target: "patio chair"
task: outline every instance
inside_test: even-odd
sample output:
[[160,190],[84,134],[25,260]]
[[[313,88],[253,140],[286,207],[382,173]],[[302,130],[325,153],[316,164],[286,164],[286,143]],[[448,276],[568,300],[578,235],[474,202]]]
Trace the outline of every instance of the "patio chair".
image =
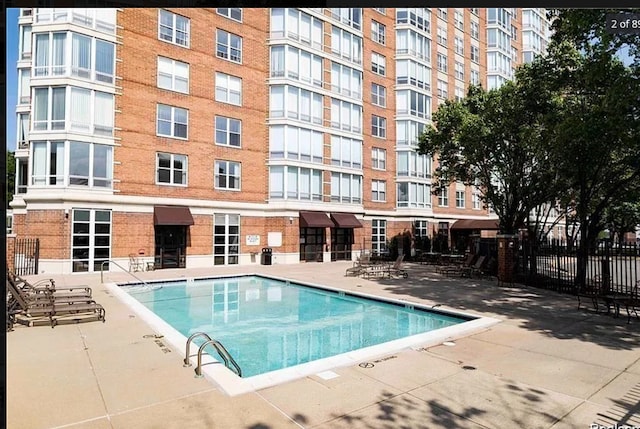
[[384,277],[386,276],[391,277],[391,274],[402,275],[406,278],[408,277],[408,273],[404,270],[401,267],[404,257],[404,255],[399,255],[396,260],[393,264],[372,264],[366,267],[361,271],[362,276],[367,278],[370,277]]
[[[48,320],[52,328],[61,320],[66,319],[70,319],[77,322],[93,319],[105,321],[105,310],[101,305],[92,300],[88,300],[85,298],[74,298],[70,301],[56,299],[50,294],[43,294],[50,299],[39,299],[32,301],[26,301],[21,291],[14,286],[11,282],[7,281],[7,286],[8,290],[11,294],[11,298],[6,305],[11,309],[11,316],[13,320],[31,326],[36,323],[43,320]],[[21,316],[20,320],[17,316]]]
[[401,276],[404,278],[408,278],[408,272],[404,269],[402,267],[404,260],[404,253],[403,255],[399,255],[394,264],[389,266],[388,269],[388,274],[390,278],[393,275],[397,276]]
[[362,253],[354,262],[353,266],[346,269],[345,276],[357,276],[361,274],[364,269],[372,264],[371,259],[371,255],[368,253]]
[[138,256],[132,253],[133,254],[129,254],[129,272],[135,272],[144,271],[144,265],[143,263]]
[[444,275],[448,275],[452,273],[459,273],[462,268],[466,267],[470,267],[474,262],[477,255],[470,253],[462,264],[446,265],[440,265],[436,268],[436,272]]
[[614,296],[613,300],[613,304],[616,308],[616,314],[618,314],[621,306],[625,307],[628,317],[627,323],[630,323],[631,319],[631,313],[633,312],[640,321],[640,316],[638,315],[638,311],[640,308],[640,297],[639,293],[640,285],[640,280],[638,280],[632,289],[630,294],[623,294]]
[[475,273],[479,273],[484,267],[487,256],[481,255],[476,260],[474,264],[470,266],[464,266],[460,267],[459,274],[462,277],[472,277]]
[[32,283],[11,272],[10,270],[7,270],[7,280],[12,283],[15,287],[29,296],[36,294],[51,294],[55,297],[91,297],[92,293],[92,288],[85,286],[65,287],[60,289],[56,287],[54,279],[45,279]]
[[587,298],[591,300],[594,308],[596,312],[599,312],[598,301],[599,298],[603,298],[603,285],[601,275],[597,275],[592,278],[587,280],[584,288],[578,290],[576,294],[578,301],[578,309],[580,309],[581,303],[581,298]]

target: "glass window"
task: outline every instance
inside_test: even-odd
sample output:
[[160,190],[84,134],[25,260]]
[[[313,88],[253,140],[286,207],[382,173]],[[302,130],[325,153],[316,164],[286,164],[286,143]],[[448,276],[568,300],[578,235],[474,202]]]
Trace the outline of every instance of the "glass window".
[[372,115],[372,136],[382,138],[386,138],[386,118],[375,115]]
[[372,82],[371,93],[371,100],[372,104],[382,107],[386,107],[386,87],[380,85]]
[[235,147],[241,147],[241,120],[220,116],[215,116],[215,143],[219,145]]
[[217,8],[216,10],[218,14],[239,22],[242,22],[242,8]]
[[156,183],[158,184],[187,185],[187,156],[183,155],[166,153],[157,153],[157,170]]
[[214,187],[217,189],[240,190],[240,163],[229,161],[220,161],[216,160],[214,169],[215,182]]
[[158,35],[159,39],[165,41],[189,48],[190,38],[190,19],[164,10],[159,10],[159,22]]
[[242,37],[219,29],[217,30],[216,49],[216,56],[233,62],[240,63],[242,62]]
[[240,106],[242,102],[242,82],[241,78],[222,73],[217,72],[215,76],[215,100],[221,102]]
[[157,134],[161,136],[174,138],[187,139],[188,123],[188,110],[172,106],[161,104],[157,104]]
[[385,39],[386,26],[372,19],[371,24],[371,39],[375,42],[380,44],[385,45]]
[[158,71],[157,80],[157,86],[160,88],[169,90],[189,94],[189,64],[168,58],[164,57],[158,56],[157,61],[157,67]]

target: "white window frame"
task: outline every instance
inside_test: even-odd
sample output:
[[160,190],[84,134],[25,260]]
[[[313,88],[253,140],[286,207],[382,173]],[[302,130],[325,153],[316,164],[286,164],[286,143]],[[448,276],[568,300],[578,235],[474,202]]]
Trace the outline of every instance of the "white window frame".
[[455,64],[455,69],[454,74],[455,78],[459,80],[464,81],[465,77],[464,76],[464,64],[456,61]]
[[372,202],[386,202],[386,180],[372,180],[372,194],[371,198]]
[[[219,146],[222,146],[234,148],[241,148],[242,144],[242,121],[239,119],[217,115],[214,118],[214,143]],[[236,133],[238,137],[238,144],[231,144],[231,135],[235,135]],[[218,140],[218,133],[224,133],[226,142],[222,142]],[[231,127],[232,123],[237,123],[238,129],[237,133],[231,131]],[[219,128],[219,120],[221,124],[223,121],[226,128]]]
[[372,169],[386,171],[386,149],[374,147],[372,149]]
[[474,190],[472,193],[472,209],[476,210],[480,210],[481,208],[481,201],[480,194],[478,190]]
[[371,52],[371,71],[381,76],[386,76],[386,57],[383,55],[376,52]]
[[465,191],[463,190],[456,190],[456,208],[464,209],[465,207]]
[[386,26],[378,21],[371,20],[371,37],[372,41],[379,44],[384,45],[386,44]]
[[[158,40],[168,43],[187,48],[190,48],[190,18],[180,15],[174,13],[163,9],[159,9],[158,14]],[[162,37],[162,33],[161,29],[163,28],[162,19],[162,14],[170,14],[172,19],[172,23],[170,27],[165,26],[163,27],[170,28],[171,32],[171,39],[167,39]],[[184,43],[179,42],[177,36],[178,31],[177,26],[177,22],[179,18],[186,20],[186,35]]]
[[438,196],[438,203],[439,207],[447,207],[449,206],[448,197],[448,186],[447,188],[446,186],[441,188],[439,193]]
[[472,44],[470,50],[470,57],[471,61],[475,63],[479,63],[480,56],[479,53],[480,52],[479,47]]
[[[167,186],[188,187],[188,157],[187,155],[162,152],[156,152],[156,168],[155,172],[156,176],[155,181],[157,185]],[[160,167],[160,155],[168,155],[169,157],[170,167]],[[170,174],[169,182],[160,181],[160,170],[168,170]],[[175,183],[175,174],[178,170],[182,172],[183,183]],[[179,170],[175,168],[175,162],[179,157],[183,162],[183,168]]]
[[[216,57],[233,63],[242,64],[243,41],[243,37],[233,33],[218,28],[216,31]],[[234,45],[239,42],[239,47]],[[226,38],[226,41],[222,40],[222,38]]]
[[331,88],[333,92],[347,96],[351,98],[361,99],[362,95],[363,75],[360,71],[342,64],[334,62],[332,62],[331,75]]
[[[162,56],[157,56],[157,84],[158,88],[164,89],[185,94],[189,94],[189,88],[190,64]],[[171,86],[162,86],[161,81],[161,75],[166,74],[166,77],[171,79]],[[176,84],[177,80],[182,80],[186,82],[186,91],[179,90]],[[161,63],[164,62],[171,70],[170,74],[161,72]],[[182,68],[186,68],[186,77],[183,72],[178,71]]]
[[[240,246],[240,234],[241,218],[240,214],[232,214],[214,213],[213,253],[214,257],[214,265],[237,265],[239,262]],[[216,232],[218,227],[225,229],[223,235]],[[216,237],[223,237],[223,243],[219,243]],[[230,231],[233,227],[237,232],[233,233]],[[216,250],[222,250],[222,253],[217,252]]]
[[379,254],[383,253],[387,251],[387,237],[386,233],[387,227],[387,223],[385,219],[372,219],[372,234],[371,238],[372,246],[372,252],[375,252]]
[[[242,23],[243,22],[242,17],[243,19],[243,9],[241,8],[216,8],[216,12],[217,14],[225,17],[231,20]],[[238,13],[240,17],[234,17],[234,12]]]
[[[214,187],[216,190],[235,191],[241,191],[241,187],[242,167],[241,162],[226,160],[214,160]],[[237,181],[237,187],[231,187],[229,178],[235,178]],[[225,176],[226,186],[220,186],[219,181],[222,176]],[[222,164],[225,164],[226,173],[221,173],[217,170],[219,170]],[[237,166],[237,174],[231,174],[231,166]]]
[[[216,72],[215,77],[215,100],[219,102],[238,106],[242,106],[242,79],[239,77],[219,72]],[[238,103],[233,102],[230,100],[230,96],[236,92],[230,89],[229,86],[230,83],[239,84],[239,99]],[[219,97],[219,91],[224,91],[224,97]]]
[[[294,200],[302,200],[323,201],[323,171],[318,169],[289,166],[271,166],[269,170],[269,198],[275,200],[281,200],[285,199]],[[308,186],[309,192],[302,192]]]
[[477,22],[471,21],[470,24],[470,36],[475,39],[478,40],[479,40],[479,23]]
[[[110,261],[112,252],[113,239],[112,235],[113,231],[113,215],[111,210],[105,210],[78,208],[73,208],[71,215],[72,227],[71,247],[70,251],[72,260],[72,272],[98,272],[98,267],[108,269],[109,263],[102,265],[105,261]],[[86,236],[89,242],[85,245],[74,245],[76,236]],[[109,237],[109,246],[101,246],[96,243],[96,237]],[[96,233],[96,226],[100,224],[109,225],[109,233]],[[88,224],[88,227],[83,229],[89,232],[72,232],[77,230],[74,226],[78,224]],[[79,220],[76,216],[80,212],[88,212],[90,218],[86,220]],[[97,220],[98,213],[109,213],[109,221]],[[96,254],[98,249],[107,249],[107,255],[104,257],[97,257]],[[76,250],[86,250],[86,257],[76,257]]]
[[363,110],[362,106],[357,104],[342,100],[331,98],[331,117],[330,122],[331,128],[340,129],[358,134],[362,132]]
[[455,53],[460,55],[464,55],[464,39],[460,37],[456,36],[455,35],[454,42],[454,49]]
[[331,172],[331,189],[330,198],[332,202],[336,202],[356,204],[362,203],[362,186],[363,176],[358,174],[354,174]]
[[437,43],[446,47],[447,45],[448,34],[447,33],[447,29],[443,27],[438,27],[437,30]]
[[306,128],[299,127],[288,125],[274,125],[269,127],[269,155],[271,159],[288,159],[319,164],[323,164],[324,138],[324,133]]
[[459,29],[463,31],[464,31],[464,16],[462,12],[458,11],[454,11],[454,26]]
[[361,170],[363,161],[363,141],[336,135],[331,135],[331,164],[337,166],[348,168],[352,168]]
[[437,97],[443,99],[447,99],[448,97],[448,82],[438,79],[437,82]]
[[386,107],[386,87],[382,85],[372,82],[371,87],[371,103],[376,106],[382,107]]
[[[161,137],[177,139],[182,140],[188,140],[189,130],[189,110],[184,108],[179,107],[160,103],[157,103],[156,126],[156,136]],[[171,108],[171,117],[168,121],[171,126],[171,133],[167,135],[168,134],[161,134],[159,129],[160,115],[160,106],[167,107]],[[178,109],[186,112],[186,122],[180,123],[176,121],[176,112]],[[176,125],[184,125],[186,130],[186,134],[184,137],[176,135]],[[167,120],[162,119],[162,121],[167,122]]]
[[438,53],[437,56],[437,69],[442,72],[444,73],[448,73],[448,59],[447,55],[442,53]]
[[372,126],[371,131],[372,136],[379,138],[386,139],[387,118],[376,115],[371,115],[371,122]]

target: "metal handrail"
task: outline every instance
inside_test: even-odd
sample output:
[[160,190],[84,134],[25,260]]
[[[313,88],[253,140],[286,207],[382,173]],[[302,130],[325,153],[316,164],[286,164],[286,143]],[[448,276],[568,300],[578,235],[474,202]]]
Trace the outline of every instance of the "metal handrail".
[[208,340],[201,345],[198,351],[197,362],[197,366],[195,370],[196,376],[197,378],[203,377],[201,367],[202,353],[205,347],[210,344],[214,346],[214,347],[218,353],[222,358],[226,367],[230,369],[229,363],[231,363],[235,369],[238,376],[242,376],[241,368],[224,347],[219,341],[211,339],[212,340]]
[[196,332],[189,337],[186,343],[186,348],[185,357],[183,361],[183,365],[184,367],[188,367],[192,366],[189,359],[190,347],[191,342],[197,337],[200,336],[204,336],[207,340],[211,340],[210,336],[206,333],[204,332]]
[[142,283],[149,287],[151,286],[146,282],[123,267],[114,261],[112,260],[104,260],[101,264],[101,283],[104,283],[103,277],[104,267],[105,263],[112,263],[123,270],[129,274],[137,280]]

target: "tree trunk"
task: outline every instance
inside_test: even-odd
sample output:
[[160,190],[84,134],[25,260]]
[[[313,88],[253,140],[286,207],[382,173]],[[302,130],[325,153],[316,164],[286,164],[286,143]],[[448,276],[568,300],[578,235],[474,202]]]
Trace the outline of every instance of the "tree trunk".
[[589,248],[588,244],[589,238],[589,227],[587,219],[581,219],[580,224],[580,236],[579,245],[576,254],[577,259],[576,264],[576,275],[574,284],[576,292],[584,290],[586,282],[586,276],[589,253]]

